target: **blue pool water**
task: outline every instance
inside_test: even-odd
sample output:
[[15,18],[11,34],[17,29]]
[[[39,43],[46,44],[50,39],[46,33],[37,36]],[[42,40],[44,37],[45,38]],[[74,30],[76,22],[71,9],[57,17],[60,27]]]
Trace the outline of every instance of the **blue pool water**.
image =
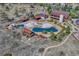
[[36,28],[38,27],[32,29],[33,32],[57,32],[59,30],[55,28],[56,27],[46,28]]
[[16,26],[16,28],[23,29],[24,27],[24,25],[22,24],[20,24]]

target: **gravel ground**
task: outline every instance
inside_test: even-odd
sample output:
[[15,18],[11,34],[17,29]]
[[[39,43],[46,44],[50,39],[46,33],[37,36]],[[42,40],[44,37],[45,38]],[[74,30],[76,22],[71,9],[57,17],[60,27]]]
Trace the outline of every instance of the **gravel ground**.
[[[10,22],[12,22],[12,18],[16,16],[16,14],[18,14],[18,16],[21,15],[28,15],[33,8],[29,9],[29,8],[31,4],[30,5],[26,4],[7,4],[3,5],[5,4],[1,5],[0,3],[0,55],[1,56],[8,54],[12,54],[14,56],[38,56],[42,55],[43,52],[46,47],[58,44],[60,42],[56,42],[49,40],[51,39],[45,40],[46,39],[38,40],[35,38],[34,37],[30,38],[30,40],[27,39],[29,38],[26,38],[22,36],[21,35],[19,32],[20,31],[14,31],[8,32],[4,30],[5,26],[4,28],[5,24],[6,24]],[[73,56],[78,55],[79,55],[79,48],[78,44],[79,46],[79,41],[76,40],[71,36],[67,42],[68,43],[66,43],[63,45],[59,47],[48,50],[46,55],[53,56],[60,56],[64,55],[66,56],[69,55],[67,56],[75,55]],[[37,13],[42,9],[39,5],[35,5],[35,9],[36,8],[34,11],[35,14],[35,12]],[[27,9],[26,10],[25,12],[22,12],[23,9]],[[9,8],[10,10],[5,9],[9,6]],[[38,11],[35,10],[37,10],[38,8]],[[2,14],[3,12],[3,15],[1,15]],[[9,19],[6,18],[8,17]],[[20,10],[21,8],[22,10]],[[17,10],[17,13],[16,12]]]
[[[0,31],[0,55],[2,56],[8,53],[9,53],[15,56],[38,56],[42,55],[43,51],[45,50],[43,49],[42,53],[41,51],[40,53],[39,50],[40,48],[44,48],[48,46],[53,45],[54,45],[56,44],[57,43],[50,40],[51,39],[47,40],[44,39],[38,40],[35,38],[34,37],[30,38],[30,40],[28,40],[28,38],[21,36],[20,33],[18,31],[17,32],[15,31],[8,32],[4,30],[4,25],[0,25],[1,26]],[[19,33],[19,35],[17,35],[18,33]],[[5,23],[4,22],[4,24],[5,24]]]
[[[61,46],[56,48],[52,48],[47,51],[46,55],[53,56],[78,56],[79,54],[79,48],[78,44],[79,46],[79,41],[77,40],[71,35],[68,40],[65,44]],[[51,52],[52,52],[52,53],[51,54]]]

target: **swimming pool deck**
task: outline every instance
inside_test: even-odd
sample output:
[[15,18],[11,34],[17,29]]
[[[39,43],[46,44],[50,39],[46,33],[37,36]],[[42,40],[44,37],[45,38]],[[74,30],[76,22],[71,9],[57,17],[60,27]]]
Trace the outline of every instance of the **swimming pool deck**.
[[[51,22],[47,20],[41,20],[37,23],[43,24],[42,23],[48,22],[48,23],[53,25],[57,30],[58,28],[58,31],[56,32],[52,32],[53,33],[56,35],[60,34],[63,30],[64,28],[65,27],[60,24],[55,24],[55,22]],[[50,37],[51,36],[51,32],[50,32],[46,32],[48,33],[46,34],[42,32],[35,32],[39,35],[42,35],[46,37]]]
[[56,28],[58,29],[58,31],[53,33],[57,34],[61,32],[62,31],[63,31],[64,28],[65,27],[60,24],[55,24],[54,22],[50,22],[47,20],[42,20],[38,22],[40,23],[47,22],[51,24]]

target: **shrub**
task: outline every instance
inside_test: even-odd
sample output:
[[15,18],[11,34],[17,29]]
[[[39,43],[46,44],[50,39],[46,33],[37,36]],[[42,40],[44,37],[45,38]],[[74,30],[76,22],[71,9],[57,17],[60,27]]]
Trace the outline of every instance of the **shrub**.
[[78,6],[74,8],[76,9],[74,10],[79,10],[79,6]]
[[76,12],[77,11],[70,11],[70,16],[73,18],[78,18],[78,16]]
[[12,56],[12,54],[11,53],[8,53],[4,54],[4,56]]

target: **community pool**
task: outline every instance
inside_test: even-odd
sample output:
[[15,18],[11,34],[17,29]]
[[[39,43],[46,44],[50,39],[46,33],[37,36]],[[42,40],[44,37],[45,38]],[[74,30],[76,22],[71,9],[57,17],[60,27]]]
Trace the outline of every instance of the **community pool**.
[[59,30],[55,28],[56,27],[44,28],[40,28],[36,27],[31,30],[34,32],[57,32]]
[[20,24],[16,26],[16,28],[23,29],[24,27],[24,25],[22,24]]

